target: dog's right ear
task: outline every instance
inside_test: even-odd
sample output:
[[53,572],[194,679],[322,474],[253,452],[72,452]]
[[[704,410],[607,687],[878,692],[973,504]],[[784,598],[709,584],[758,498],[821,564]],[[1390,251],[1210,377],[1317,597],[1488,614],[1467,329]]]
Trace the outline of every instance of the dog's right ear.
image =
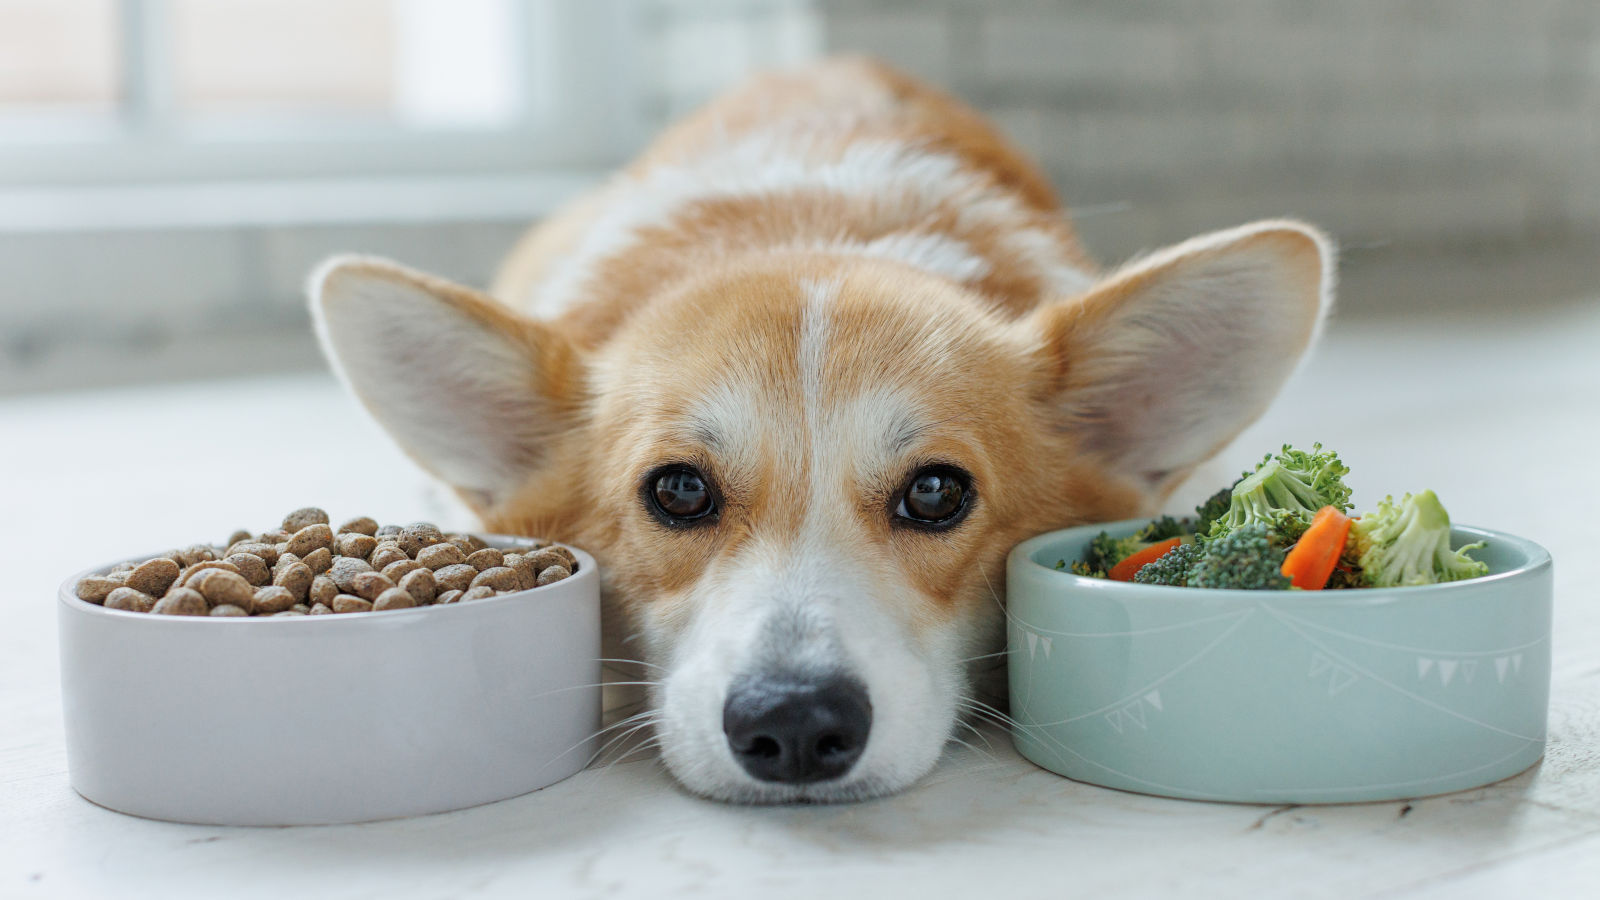
[[551,437],[570,425],[581,381],[579,360],[571,343],[547,324],[518,315],[487,296],[381,259],[349,256],[330,259],[313,272],[308,288],[313,322],[327,357],[356,396],[416,462],[454,488],[481,514],[510,495],[538,468]]

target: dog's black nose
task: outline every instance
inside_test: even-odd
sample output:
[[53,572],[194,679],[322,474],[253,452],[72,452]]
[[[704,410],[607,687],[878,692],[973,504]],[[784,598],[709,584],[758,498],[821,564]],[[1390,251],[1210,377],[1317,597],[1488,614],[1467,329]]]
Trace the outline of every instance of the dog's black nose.
[[759,780],[798,784],[816,782],[843,776],[859,758],[867,742],[871,725],[871,707],[865,688],[853,679],[834,677],[816,681],[747,679],[735,684],[724,706],[724,732],[734,756],[748,773]]

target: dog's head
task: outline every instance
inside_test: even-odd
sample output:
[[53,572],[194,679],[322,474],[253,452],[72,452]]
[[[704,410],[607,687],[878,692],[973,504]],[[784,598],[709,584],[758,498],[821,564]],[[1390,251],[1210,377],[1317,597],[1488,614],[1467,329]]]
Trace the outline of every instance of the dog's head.
[[1001,647],[1003,556],[1017,540],[1052,527],[1142,513],[1264,410],[1313,338],[1330,297],[1331,248],[1315,230],[1276,221],[1215,234],[1149,256],[1110,275],[1090,291],[1014,315],[951,283],[894,263],[818,255],[718,266],[627,311],[599,302],[552,321],[528,320],[483,296],[377,260],[335,259],[312,279],[313,311],[327,351],[355,393],[419,463],[456,488],[495,530],[552,535],[594,551],[603,563],[608,595],[658,671],[654,693],[663,758],[687,788],[717,798],[757,802],[849,799],[899,790],[932,768],[970,696],[969,665]]

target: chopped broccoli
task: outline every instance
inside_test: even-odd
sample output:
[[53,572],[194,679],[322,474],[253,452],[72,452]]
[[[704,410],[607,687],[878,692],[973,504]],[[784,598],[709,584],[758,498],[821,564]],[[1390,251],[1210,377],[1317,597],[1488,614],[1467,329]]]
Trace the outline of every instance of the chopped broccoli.
[[1459,580],[1488,574],[1488,564],[1467,557],[1465,552],[1483,547],[1483,543],[1469,544],[1455,551],[1450,548],[1450,518],[1433,491],[1427,490],[1415,495],[1407,494],[1396,504],[1390,496],[1381,502],[1376,512],[1364,515],[1354,523],[1351,530],[1366,583],[1378,587],[1427,584]]
[[1274,543],[1270,526],[1263,522],[1253,522],[1227,532],[1202,545],[1203,549],[1191,568],[1187,581],[1189,587],[1228,589],[1288,589],[1292,580],[1282,574],[1281,569],[1286,550]]
[[1136,537],[1146,544],[1159,542],[1175,537],[1186,537],[1191,533],[1186,526],[1186,522],[1175,519],[1168,515],[1163,515],[1159,519],[1153,520],[1137,533]]
[[1279,534],[1281,540],[1290,542],[1303,532],[1319,508],[1330,505],[1344,511],[1349,509],[1350,490],[1341,479],[1349,471],[1332,451],[1323,452],[1320,444],[1315,444],[1309,453],[1285,445],[1278,455],[1268,455],[1256,470],[1233,486],[1227,511],[1214,521],[1206,533],[1207,540],[1215,540],[1245,526],[1260,524]]
[[1166,515],[1153,520],[1132,535],[1116,538],[1103,531],[1092,540],[1090,546],[1081,563],[1086,571],[1078,573],[1102,577],[1119,562],[1131,555],[1153,544],[1175,537],[1188,537],[1190,533],[1185,522]]
[[1231,486],[1221,489],[1210,497],[1195,510],[1198,517],[1195,529],[1197,535],[1206,535],[1213,523],[1227,512],[1230,505],[1232,490]]
[[1093,570],[1087,563],[1081,560],[1074,561],[1069,565],[1066,560],[1062,559],[1057,562],[1055,569],[1069,571],[1074,574],[1087,577],[1107,578],[1107,572]]
[[1192,565],[1202,550],[1202,545],[1195,543],[1183,543],[1172,549],[1156,560],[1145,565],[1134,575],[1134,581],[1143,584],[1186,586]]

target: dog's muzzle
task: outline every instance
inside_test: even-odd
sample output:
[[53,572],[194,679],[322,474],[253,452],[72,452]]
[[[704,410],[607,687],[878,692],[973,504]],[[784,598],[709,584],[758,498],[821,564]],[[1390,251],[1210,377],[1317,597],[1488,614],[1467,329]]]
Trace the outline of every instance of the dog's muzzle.
[[735,759],[755,779],[796,785],[836,779],[849,772],[867,745],[873,714],[865,686],[851,677],[831,676],[818,679],[746,677],[733,684],[724,707],[723,729]]

